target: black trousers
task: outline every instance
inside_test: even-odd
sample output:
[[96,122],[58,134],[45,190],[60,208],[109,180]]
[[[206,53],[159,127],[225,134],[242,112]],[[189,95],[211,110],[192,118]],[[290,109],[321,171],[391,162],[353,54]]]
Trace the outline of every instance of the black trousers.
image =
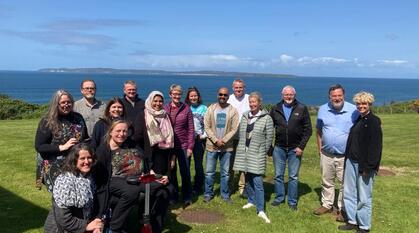
[[124,226],[127,219],[132,208],[137,201],[138,203],[139,192],[140,194],[141,189],[140,185],[136,185],[128,184],[124,178],[117,178],[113,177],[110,182],[109,190],[112,199],[117,200],[112,210],[112,216],[109,224],[112,231],[117,232],[124,230]]

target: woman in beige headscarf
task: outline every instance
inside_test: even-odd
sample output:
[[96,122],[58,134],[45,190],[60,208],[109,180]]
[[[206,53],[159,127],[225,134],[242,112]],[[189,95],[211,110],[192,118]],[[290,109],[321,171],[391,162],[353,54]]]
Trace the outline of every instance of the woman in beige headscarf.
[[171,156],[170,150],[174,145],[174,135],[169,116],[163,108],[164,97],[162,93],[158,91],[151,92],[146,100],[144,114],[145,112],[145,122],[148,136],[152,152],[152,155],[150,168],[156,173],[165,176],[169,176],[169,167]]

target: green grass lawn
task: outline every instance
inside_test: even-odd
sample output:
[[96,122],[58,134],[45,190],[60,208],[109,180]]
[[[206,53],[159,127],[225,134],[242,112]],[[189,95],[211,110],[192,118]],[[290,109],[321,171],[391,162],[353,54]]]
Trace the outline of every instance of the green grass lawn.
[[[167,221],[168,232],[321,232],[337,232],[338,223],[334,219],[332,215],[316,216],[311,212],[319,206],[320,179],[319,160],[313,135],[305,151],[301,169],[299,189],[300,193],[299,208],[297,212],[291,212],[285,204],[275,208],[270,206],[273,196],[273,162],[269,160],[265,182],[266,202],[266,211],[273,224],[264,224],[262,220],[257,217],[254,209],[246,210],[240,208],[247,202],[234,194],[232,198],[234,203],[230,205],[223,203],[218,196],[209,204],[203,203],[202,196],[195,200],[189,210],[195,209],[217,211],[224,215],[224,220],[217,224],[209,225],[201,224],[189,224],[176,218],[176,214],[182,214],[182,209],[175,209]],[[419,114],[405,114],[401,115],[380,115],[383,123],[384,139],[384,146],[382,166],[395,172],[397,176],[380,176],[376,178],[374,186],[373,203],[373,214],[372,231],[377,232],[419,232],[419,165]],[[39,120],[16,120],[12,121],[0,121],[0,220],[1,232],[43,232],[43,224],[50,207],[51,196],[44,188],[40,191],[35,188],[35,166],[34,135]]]

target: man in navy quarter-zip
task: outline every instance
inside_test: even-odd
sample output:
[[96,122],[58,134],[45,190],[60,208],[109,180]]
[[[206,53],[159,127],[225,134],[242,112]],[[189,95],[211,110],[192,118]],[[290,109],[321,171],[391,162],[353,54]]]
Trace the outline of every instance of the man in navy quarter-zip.
[[275,191],[276,195],[274,201],[270,204],[273,206],[277,206],[286,201],[285,200],[284,175],[287,162],[288,162],[289,181],[288,182],[288,204],[291,210],[297,210],[298,200],[298,177],[303,151],[312,133],[311,121],[307,107],[295,99],[296,93],[294,87],[287,85],[282,90],[282,100],[272,108],[270,114],[273,120],[275,131],[275,146],[273,152],[273,160],[275,172]]

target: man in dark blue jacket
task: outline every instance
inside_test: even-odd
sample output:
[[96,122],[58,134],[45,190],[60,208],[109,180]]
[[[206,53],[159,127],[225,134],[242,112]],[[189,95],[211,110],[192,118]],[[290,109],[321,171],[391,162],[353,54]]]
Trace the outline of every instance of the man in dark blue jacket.
[[298,198],[298,177],[303,151],[312,133],[311,121],[307,107],[295,99],[296,92],[293,86],[285,86],[282,90],[282,100],[272,108],[270,114],[273,120],[275,128],[275,146],[273,152],[273,159],[275,171],[275,190],[276,196],[271,205],[276,207],[285,201],[284,176],[287,160],[288,162],[289,179],[288,184],[288,205],[293,210],[297,210]]

